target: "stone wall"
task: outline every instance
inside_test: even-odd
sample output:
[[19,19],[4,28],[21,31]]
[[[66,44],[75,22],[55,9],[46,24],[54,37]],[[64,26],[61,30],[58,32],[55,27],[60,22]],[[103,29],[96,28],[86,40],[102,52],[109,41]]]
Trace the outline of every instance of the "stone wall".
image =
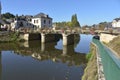
[[55,41],[55,35],[53,34],[46,34],[45,37],[45,42],[51,42]]
[[74,34],[70,34],[72,35],[68,35],[68,41],[67,39],[68,42],[68,46],[70,44],[74,44]]
[[20,34],[19,38],[22,39],[27,40],[25,41],[36,40],[41,40],[41,35],[38,33],[28,33],[24,34]]

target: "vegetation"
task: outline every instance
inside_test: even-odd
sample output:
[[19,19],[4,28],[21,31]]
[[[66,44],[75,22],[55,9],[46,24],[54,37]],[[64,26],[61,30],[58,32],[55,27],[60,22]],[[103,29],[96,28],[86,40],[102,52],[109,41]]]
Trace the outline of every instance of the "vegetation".
[[13,42],[18,40],[18,37],[19,33],[17,32],[12,32],[8,33],[4,33],[4,35],[0,35],[0,42]]
[[91,51],[90,52],[86,57],[88,60],[87,66],[85,70],[84,69],[84,74],[82,78],[82,80],[98,80],[97,72],[97,68],[96,57],[96,48],[92,43],[91,46]]
[[106,24],[108,23],[106,22],[102,22],[100,23],[99,24],[98,28],[99,30],[103,30],[106,29],[104,28],[108,26]]
[[65,22],[67,21],[60,22],[56,22],[54,23],[56,26],[57,27],[63,28],[68,27],[66,28],[70,27],[68,28],[80,27],[80,25],[77,19],[77,15],[75,13],[73,16],[72,14],[71,21]]
[[107,44],[110,48],[111,48],[116,52],[117,52],[120,57],[120,36],[119,36],[115,38]]
[[91,25],[92,26],[86,25],[82,26],[83,31],[84,30],[88,29],[101,30],[105,30],[105,28],[109,28],[111,33],[113,31],[110,29],[111,27],[109,22],[100,22],[99,24],[95,24]]
[[8,12],[1,15],[1,16],[3,20],[14,18],[16,17],[12,14]]
[[73,27],[80,27],[80,25],[77,19],[77,15],[75,13],[73,16],[72,14],[71,22]]

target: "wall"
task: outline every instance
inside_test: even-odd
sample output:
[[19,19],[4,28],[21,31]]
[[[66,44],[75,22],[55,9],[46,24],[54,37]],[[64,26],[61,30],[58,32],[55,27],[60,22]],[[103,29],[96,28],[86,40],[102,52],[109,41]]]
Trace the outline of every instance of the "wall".
[[67,34],[62,34],[63,36],[63,45],[67,45],[74,44],[74,34],[66,35]]
[[100,41],[107,43],[108,43],[112,40],[114,40],[112,39],[118,36],[116,35],[109,34],[103,33],[101,33],[100,36]]
[[115,27],[120,27],[120,19],[119,21],[113,20],[112,25],[115,29]]
[[[52,19],[46,18],[41,18],[41,27],[52,27]],[[44,23],[44,19],[45,21],[47,23]],[[50,20],[50,24],[49,22]]]
[[20,34],[19,38],[22,39],[27,40],[25,41],[36,40],[41,40],[41,35],[38,33],[28,33],[24,34]]
[[51,42],[55,41],[55,35],[53,34],[46,34],[45,37],[45,42]]
[[[38,28],[48,27],[52,27],[52,19],[46,18],[33,18],[32,20],[32,24],[33,24]],[[36,22],[34,24],[34,19]],[[44,22],[45,19],[45,24]],[[50,20],[50,24],[49,22]]]
[[[33,18],[32,20],[32,24],[36,26],[37,28],[41,28],[41,18]],[[34,23],[34,21],[35,21],[35,22]]]

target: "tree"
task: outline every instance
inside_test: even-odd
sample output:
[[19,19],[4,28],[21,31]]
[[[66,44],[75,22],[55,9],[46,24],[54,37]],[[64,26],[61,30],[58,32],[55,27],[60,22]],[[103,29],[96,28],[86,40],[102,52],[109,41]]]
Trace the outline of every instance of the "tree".
[[80,25],[77,19],[77,15],[75,13],[73,16],[72,14],[71,22],[73,27],[80,27]]
[[2,19],[9,19],[14,18],[16,17],[12,14],[8,12],[6,13],[1,15]]
[[99,30],[104,30],[107,25],[107,22],[103,22],[99,23]]
[[77,19],[77,15],[75,14],[73,15],[72,16],[71,21],[67,21],[66,23],[66,21],[60,22],[55,22],[56,26],[57,27],[61,28],[65,27],[72,28],[76,27],[80,27],[80,25]]

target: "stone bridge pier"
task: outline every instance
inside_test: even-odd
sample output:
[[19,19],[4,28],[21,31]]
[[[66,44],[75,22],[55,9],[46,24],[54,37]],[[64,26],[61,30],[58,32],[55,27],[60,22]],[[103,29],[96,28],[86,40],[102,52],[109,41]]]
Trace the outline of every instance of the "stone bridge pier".
[[74,44],[74,34],[63,34],[65,33],[62,34],[63,40],[63,46],[67,45]]
[[[66,45],[74,44],[74,34],[67,34],[63,33],[62,36],[63,42],[63,46]],[[51,42],[56,40],[56,36],[55,35],[57,34],[45,34],[41,33],[41,41],[42,43]],[[61,34],[56,35],[59,36]]]
[[53,34],[39,33],[32,33],[34,34],[30,33],[26,33],[28,34],[22,34],[21,33],[20,38],[26,40],[26,41],[33,40],[41,40],[41,43],[54,42],[60,41],[59,40],[61,37],[63,40],[63,46],[66,45],[74,44],[74,39],[76,38],[74,38],[76,34],[64,34],[66,33],[58,34]]
[[52,42],[56,40],[55,34],[47,34],[41,33],[41,43]]

